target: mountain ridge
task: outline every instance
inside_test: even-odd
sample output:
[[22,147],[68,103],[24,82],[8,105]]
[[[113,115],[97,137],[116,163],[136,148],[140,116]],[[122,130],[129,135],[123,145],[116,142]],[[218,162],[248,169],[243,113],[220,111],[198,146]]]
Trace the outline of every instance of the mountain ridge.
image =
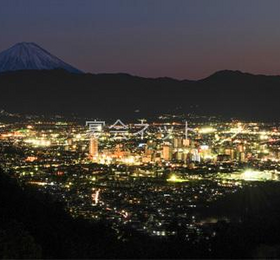
[[24,42],[15,45],[0,54],[0,103],[2,108],[13,113],[42,114],[55,114],[70,115],[75,114],[90,117],[138,118],[165,113],[178,113],[185,114],[191,112],[207,115],[217,115],[229,118],[234,117],[252,120],[276,120],[280,121],[278,96],[280,95],[280,76],[256,75],[239,71],[225,70],[218,71],[203,79],[197,80],[181,80],[168,77],[148,78],[133,75],[126,73],[102,73],[98,74],[84,73],[54,56],[35,43],[28,43]]
[[234,117],[246,120],[275,121],[280,121],[278,98],[280,94],[280,77],[270,76],[261,76],[237,74],[231,74],[227,76],[219,74],[214,77],[196,81],[183,81],[165,78],[148,79],[126,74],[75,74],[60,70],[31,71],[19,71],[0,74],[0,100],[1,108],[13,113],[46,114],[78,115],[93,118],[141,118],[164,113],[177,113],[186,114],[190,112],[206,115],[220,115],[230,118]]

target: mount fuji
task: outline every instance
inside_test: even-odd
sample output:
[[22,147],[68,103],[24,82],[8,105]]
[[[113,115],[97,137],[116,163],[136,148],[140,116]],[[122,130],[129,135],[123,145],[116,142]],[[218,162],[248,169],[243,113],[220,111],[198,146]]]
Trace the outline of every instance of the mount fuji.
[[0,73],[3,72],[23,70],[46,70],[63,69],[71,73],[83,73],[83,72],[68,64],[51,54],[36,44],[32,43],[23,42],[19,43],[0,53]]

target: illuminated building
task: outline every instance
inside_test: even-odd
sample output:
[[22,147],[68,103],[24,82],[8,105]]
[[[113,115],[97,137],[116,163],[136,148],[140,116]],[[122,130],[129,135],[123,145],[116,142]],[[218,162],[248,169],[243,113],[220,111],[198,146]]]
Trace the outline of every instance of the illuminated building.
[[184,151],[180,150],[176,153],[176,159],[179,161],[183,161],[183,152]]
[[89,150],[89,154],[91,158],[96,158],[98,155],[98,140],[95,136],[91,136],[90,141]]
[[174,138],[173,141],[173,147],[176,148],[182,148],[182,138]]
[[231,160],[234,160],[235,158],[235,153],[234,149],[231,149],[230,152]]
[[211,155],[211,150],[208,145],[201,145],[199,151],[201,157],[203,158],[207,158],[208,156],[208,159]]
[[123,146],[121,145],[116,145],[114,153],[114,156],[117,158],[121,158],[125,156],[125,155],[129,155],[124,151],[123,150]]
[[73,143],[73,139],[72,138],[68,138],[67,141],[67,145],[71,146]]
[[200,154],[199,154],[197,149],[194,149],[192,155],[192,161],[196,162],[200,162]]
[[152,156],[150,155],[146,155],[148,156],[143,156],[142,159],[143,164],[144,163],[148,163],[152,161]]
[[162,158],[163,160],[168,161],[171,159],[171,148],[169,144],[164,144],[162,148]]
[[240,160],[241,162],[245,162],[246,161],[245,154],[246,153],[242,152],[240,154]]
[[224,154],[229,155],[231,155],[231,149],[225,149],[224,152]]
[[190,146],[190,140],[188,139],[183,139],[183,145],[186,147]]
[[240,152],[244,152],[245,148],[243,145],[238,145],[237,149],[239,153]]

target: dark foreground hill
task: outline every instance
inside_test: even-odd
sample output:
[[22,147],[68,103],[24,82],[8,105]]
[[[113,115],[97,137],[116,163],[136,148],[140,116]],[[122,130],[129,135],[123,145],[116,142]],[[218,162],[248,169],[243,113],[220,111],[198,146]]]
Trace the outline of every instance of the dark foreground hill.
[[[0,259],[51,258],[90,258],[111,257],[114,255],[114,237],[113,232],[102,225],[93,225],[83,220],[79,219],[74,220],[64,211],[62,205],[53,201],[51,197],[42,194],[33,189],[26,187],[22,190],[15,181],[1,172],[0,177]],[[110,252],[107,251],[106,245],[112,248]]]
[[73,74],[60,70],[50,71],[23,71],[0,74],[0,106],[7,111],[19,113],[40,114],[55,114],[70,115],[75,114],[82,116],[105,118],[125,118],[146,117],[152,115],[171,112],[184,113],[193,112],[206,115],[220,115],[228,118],[235,117],[248,120],[263,120],[267,121],[280,119],[279,110],[280,76],[270,76],[254,75],[233,71],[220,71],[203,80],[196,81],[178,80],[167,78],[150,79],[133,76],[126,74]]

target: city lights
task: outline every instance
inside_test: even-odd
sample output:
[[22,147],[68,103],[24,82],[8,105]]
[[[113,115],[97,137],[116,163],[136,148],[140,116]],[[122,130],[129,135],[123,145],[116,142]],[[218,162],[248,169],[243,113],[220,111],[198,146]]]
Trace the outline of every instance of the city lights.
[[[0,128],[3,145],[16,148],[18,155],[14,157],[4,154],[4,169],[12,169],[19,182],[34,186],[42,192],[50,193],[56,198],[66,203],[68,212],[74,217],[82,216],[87,219],[96,221],[104,219],[118,230],[133,222],[132,228],[151,236],[170,238],[177,235],[177,231],[169,227],[174,218],[181,223],[189,223],[185,230],[195,230],[198,234],[201,228],[207,230],[207,225],[198,224],[199,213],[189,211],[196,210],[243,189],[246,185],[255,185],[259,183],[278,182],[280,178],[280,146],[277,141],[278,137],[275,126],[256,124],[217,123],[193,124],[194,132],[186,136],[186,126],[184,122],[175,124],[172,117],[172,123],[145,123],[149,130],[141,135],[135,135],[136,123],[127,125],[125,135],[113,132],[109,125],[103,124],[97,135],[89,135],[87,126],[76,124],[31,122],[25,126],[18,124],[11,133],[8,126]],[[171,212],[178,212],[178,218]],[[20,132],[22,128],[30,131]]]
[[189,180],[185,180],[179,177],[174,174],[173,174],[170,176],[171,177],[166,180],[169,182],[178,182],[178,183],[182,182],[186,182]]
[[247,181],[255,181],[268,180],[272,180],[272,174],[270,172],[264,171],[247,170],[246,171],[242,173],[241,178]]

